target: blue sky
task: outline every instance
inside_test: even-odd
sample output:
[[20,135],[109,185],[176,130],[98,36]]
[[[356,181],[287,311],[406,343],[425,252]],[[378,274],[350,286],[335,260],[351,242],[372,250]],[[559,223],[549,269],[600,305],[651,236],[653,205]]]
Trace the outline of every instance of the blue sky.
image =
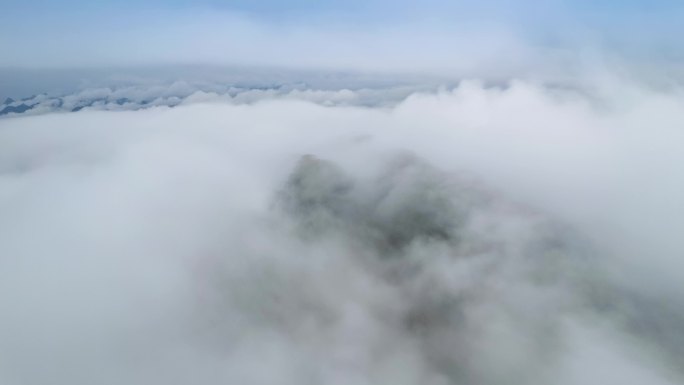
[[[620,52],[632,55],[674,57],[682,56],[680,37],[683,33],[684,2],[672,0],[548,0],[422,1],[394,0],[260,1],[238,0],[171,0],[167,1],[97,0],[3,0],[0,16],[0,67],[87,67],[153,64],[185,64],[190,63],[304,66],[382,68],[390,62],[412,61],[404,67],[448,67],[454,59],[443,51],[461,52],[458,58],[471,57],[470,62],[478,62],[480,56],[491,56],[502,49],[506,54],[524,55],[537,48],[569,50],[586,49]],[[401,50],[414,50],[413,54],[401,55]]]
[[413,1],[405,0],[321,0],[317,1],[293,0],[289,1],[265,0],[256,1],[251,0],[90,0],[3,0],[3,11],[55,12],[62,10],[90,10],[115,9],[132,11],[142,9],[173,9],[206,8],[247,12],[263,16],[277,14],[282,15],[290,13],[347,12],[359,13],[363,17],[368,15],[378,18],[389,15],[398,15],[416,12],[426,14],[433,13],[464,12],[496,13],[500,9],[522,13],[534,13],[536,9],[548,10],[553,8],[565,11],[573,11],[576,16],[600,13],[606,20],[631,14],[658,13],[668,14],[675,9],[682,10],[681,1],[675,0],[520,0],[486,0],[482,1],[434,0]]

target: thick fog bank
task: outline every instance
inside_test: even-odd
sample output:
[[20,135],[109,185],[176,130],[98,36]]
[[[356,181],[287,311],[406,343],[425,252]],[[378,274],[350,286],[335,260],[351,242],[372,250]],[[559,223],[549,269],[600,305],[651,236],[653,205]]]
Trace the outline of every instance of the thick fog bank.
[[275,98],[237,105],[222,100],[133,111],[82,111],[0,119],[0,382],[4,384],[433,384],[674,384],[684,382],[684,247],[680,240],[684,222],[684,97],[676,91],[658,92],[606,82],[588,94],[516,82],[503,89],[466,81],[452,91],[412,94],[394,107],[325,106],[324,101]]

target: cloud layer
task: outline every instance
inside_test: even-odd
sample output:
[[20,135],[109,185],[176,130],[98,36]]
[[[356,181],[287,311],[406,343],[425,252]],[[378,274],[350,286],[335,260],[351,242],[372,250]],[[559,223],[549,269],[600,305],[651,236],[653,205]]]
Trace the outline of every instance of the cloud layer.
[[[358,106],[335,103],[339,90],[311,98],[305,92],[284,98],[271,94],[244,105],[221,100],[132,111],[93,111],[0,119],[0,331],[0,381],[9,384],[183,384],[192,383],[497,384],[671,384],[683,382],[684,347],[684,261],[679,229],[684,228],[682,158],[684,103],[680,90],[655,91],[604,78],[589,93],[514,81],[502,87],[486,87],[477,81],[463,82],[452,90],[416,92],[381,105]],[[363,100],[363,91],[346,91],[351,100]]]

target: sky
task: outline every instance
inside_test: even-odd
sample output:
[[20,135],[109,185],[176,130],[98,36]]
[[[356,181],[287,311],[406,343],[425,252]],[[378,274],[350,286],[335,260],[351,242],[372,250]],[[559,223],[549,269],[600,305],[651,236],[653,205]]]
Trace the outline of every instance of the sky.
[[0,50],[9,54],[0,56],[0,67],[62,68],[188,64],[252,65],[306,68],[448,72],[497,64],[494,57],[504,50],[513,65],[528,65],[534,55],[543,55],[553,60],[564,52],[596,50],[608,55],[630,56],[639,60],[681,60],[681,18],[684,8],[681,2],[667,0],[589,1],[583,0],[513,1],[509,0],[465,1],[452,2],[432,0],[422,2],[373,0],[369,1],[110,1],[26,1],[4,0],[0,17]]

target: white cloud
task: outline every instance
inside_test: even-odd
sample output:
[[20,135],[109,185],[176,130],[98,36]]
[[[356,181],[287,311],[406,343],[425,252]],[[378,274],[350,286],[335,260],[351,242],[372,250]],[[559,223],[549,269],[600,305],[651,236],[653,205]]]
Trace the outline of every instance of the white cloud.
[[[598,379],[632,379],[666,384],[682,381],[682,250],[677,229],[683,228],[682,132],[676,123],[684,121],[683,96],[606,83],[591,96],[515,81],[507,88],[488,88],[469,81],[452,91],[414,94],[395,107],[326,107],[312,102],[338,95],[304,90],[289,96],[236,105],[218,101],[136,111],[87,111],[0,120],[0,282],[0,371],[6,384],[126,383],[130,384],[245,383],[445,384],[450,383],[598,383]],[[359,97],[355,91],[343,92],[352,99]]]

